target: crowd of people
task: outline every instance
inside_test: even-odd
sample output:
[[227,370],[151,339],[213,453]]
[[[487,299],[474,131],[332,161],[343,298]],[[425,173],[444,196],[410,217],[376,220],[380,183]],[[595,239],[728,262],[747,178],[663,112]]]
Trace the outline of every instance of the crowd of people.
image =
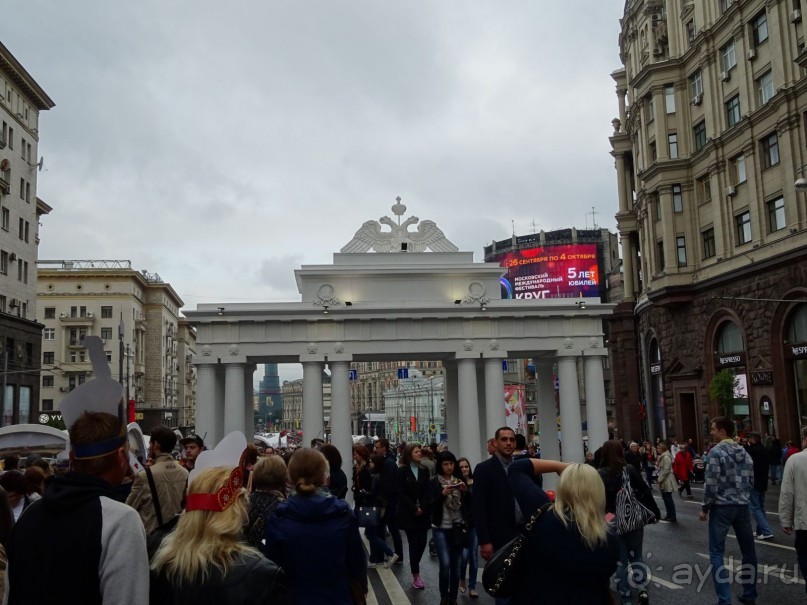
[[[486,561],[521,532],[526,534],[526,568],[512,597],[496,599],[498,605],[533,603],[538,585],[545,601],[592,605],[612,603],[611,580],[615,581],[618,602],[646,604],[651,601],[642,553],[645,525],[677,522],[674,494],[692,499],[691,481],[705,482],[700,519],[709,523],[709,551],[718,603],[731,603],[730,584],[721,580],[726,536],[735,531],[745,564],[756,570],[755,541],[773,538],[764,510],[767,482],[781,481],[780,516],[785,533],[795,533],[798,560],[804,574],[807,562],[807,454],[793,447],[783,465],[772,464],[771,447],[758,433],[735,439],[733,422],[724,418],[712,419],[710,451],[700,456],[691,444],[606,441],[580,464],[545,460],[510,428],[501,427],[488,442],[489,457],[476,465],[444,448],[411,443],[394,446],[384,438],[352,447],[352,478],[346,475],[338,448],[318,440],[293,451],[259,450],[235,432],[209,451],[200,437],[189,435],[178,444],[175,432],[164,426],[153,427],[144,471],[132,474],[122,414],[84,409],[70,422],[71,462],[70,472],[54,474],[49,464],[30,456],[21,471],[17,457],[8,457],[0,482],[0,543],[7,554],[6,595],[9,604],[53,601],[169,605],[181,603],[351,605],[365,603],[369,570],[407,564],[414,591],[426,588],[420,566],[425,555],[437,559],[440,605],[456,605],[460,596],[479,598],[479,557]],[[753,574],[741,584],[740,603],[756,603],[757,589]],[[355,507],[375,509],[379,514],[362,523],[345,497],[350,493]],[[559,474],[557,490],[543,490],[543,474]],[[637,521],[625,510],[646,510],[647,516]],[[665,508],[663,516],[652,494],[657,487]],[[703,457],[703,476],[695,474],[696,461]],[[362,528],[370,549],[366,554],[361,538]],[[184,454],[179,460],[173,455],[180,446]]]

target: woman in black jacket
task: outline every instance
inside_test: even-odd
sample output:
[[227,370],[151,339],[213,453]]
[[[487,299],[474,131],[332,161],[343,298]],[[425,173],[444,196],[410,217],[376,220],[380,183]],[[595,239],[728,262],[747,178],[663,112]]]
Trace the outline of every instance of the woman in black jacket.
[[409,443],[400,457],[400,465],[398,469],[398,498],[396,515],[399,528],[405,530],[408,541],[410,569],[413,577],[412,586],[417,589],[424,589],[425,585],[420,575],[420,562],[427,543],[427,536],[430,523],[430,513],[431,495],[428,470],[420,465],[421,455],[421,445]]
[[[640,503],[651,510],[655,516],[656,522],[661,518],[661,513],[648,486],[637,471],[626,461],[622,445],[619,441],[611,440],[604,443],[602,450],[602,461],[599,472],[605,486],[606,496],[606,512],[615,515],[617,494],[623,487],[624,477],[626,472],[631,487]],[[622,603],[632,603],[632,595],[631,586],[639,586],[638,603],[643,605],[649,602],[649,597],[646,589],[648,582],[645,565],[642,558],[643,526],[627,533],[617,536],[619,542],[620,560],[616,574],[618,592]],[[633,581],[628,581],[628,567],[632,565]]]

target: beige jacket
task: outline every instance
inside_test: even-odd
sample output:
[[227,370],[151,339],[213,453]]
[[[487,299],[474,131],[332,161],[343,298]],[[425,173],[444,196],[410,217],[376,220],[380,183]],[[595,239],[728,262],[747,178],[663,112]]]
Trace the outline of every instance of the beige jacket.
[[799,530],[807,530],[807,450],[789,456],[784,468],[780,491],[779,506],[780,523],[783,528],[787,527]]
[[657,459],[658,477],[658,483],[662,492],[673,492],[677,487],[677,482],[672,471],[673,464],[672,461],[672,456],[668,450]]
[[[159,454],[151,466],[153,476],[161,510],[163,522],[167,522],[181,511],[181,506],[187,485],[188,477],[188,471],[183,468],[168,454]],[[144,470],[136,475],[131,492],[125,502],[139,512],[147,534],[157,528],[158,522],[146,474]]]

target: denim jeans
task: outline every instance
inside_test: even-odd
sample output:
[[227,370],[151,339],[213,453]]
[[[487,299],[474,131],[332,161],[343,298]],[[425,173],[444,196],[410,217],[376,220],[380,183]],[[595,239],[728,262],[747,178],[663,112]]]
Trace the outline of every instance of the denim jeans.
[[634,586],[640,590],[645,590],[648,583],[647,567],[643,560],[642,554],[643,534],[643,527],[618,536],[619,550],[620,559],[618,563],[616,573],[617,589],[621,602],[632,602],[632,594],[631,590]]
[[452,529],[433,528],[433,537],[437,551],[439,564],[439,587],[441,598],[456,600],[458,595],[460,568],[462,560],[462,546],[454,544]]
[[756,524],[756,533],[759,534],[771,535],[772,531],[766,518],[764,506],[765,504],[765,493],[752,488],[750,492],[750,501],[749,505]]
[[[712,507],[709,516],[709,552],[715,591],[720,605],[728,605],[732,603],[730,584],[732,578],[735,574],[743,589],[742,595],[744,599],[753,600],[757,598],[756,578],[757,572],[757,561],[751,521],[750,509],[748,505],[724,505]],[[742,567],[736,572],[724,566],[725,539],[730,528],[733,528],[742,554]]]
[[466,566],[468,569],[468,589],[475,589],[477,582],[479,559],[478,536],[475,527],[469,527],[469,547],[462,550],[462,555],[460,577],[462,580],[466,575]]
[[383,562],[385,556],[392,556],[393,550],[388,546],[383,538],[384,527],[383,523],[378,526],[365,528],[365,537],[367,538],[370,548],[370,552],[369,561],[373,563],[379,563]]
[[661,493],[663,502],[665,506],[666,512],[666,517],[670,519],[676,519],[676,511],[673,497],[671,492],[662,491]]
[[775,465],[771,464],[769,468],[769,472],[771,481],[775,484],[776,482],[781,480],[782,470],[782,465],[778,464]]

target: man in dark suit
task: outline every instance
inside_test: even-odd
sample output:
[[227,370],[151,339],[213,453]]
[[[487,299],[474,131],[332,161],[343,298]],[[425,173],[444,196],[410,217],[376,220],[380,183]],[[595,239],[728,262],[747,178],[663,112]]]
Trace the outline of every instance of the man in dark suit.
[[[495,552],[516,536],[518,526],[525,522],[524,515],[517,505],[508,481],[507,468],[513,459],[513,455],[516,445],[516,434],[510,427],[502,427],[496,430],[494,439],[495,451],[489,459],[478,464],[474,471],[474,483],[472,495],[472,508],[482,557],[488,561]],[[496,599],[497,605],[509,603],[509,599]],[[540,475],[536,475],[536,481],[540,482]]]
[[389,440],[382,438],[377,440],[374,446],[374,454],[385,456],[381,493],[385,503],[383,522],[386,526],[391,536],[395,553],[398,557],[398,562],[403,562],[403,551],[401,535],[397,523],[396,515],[399,491],[397,465],[395,455],[391,451]]

